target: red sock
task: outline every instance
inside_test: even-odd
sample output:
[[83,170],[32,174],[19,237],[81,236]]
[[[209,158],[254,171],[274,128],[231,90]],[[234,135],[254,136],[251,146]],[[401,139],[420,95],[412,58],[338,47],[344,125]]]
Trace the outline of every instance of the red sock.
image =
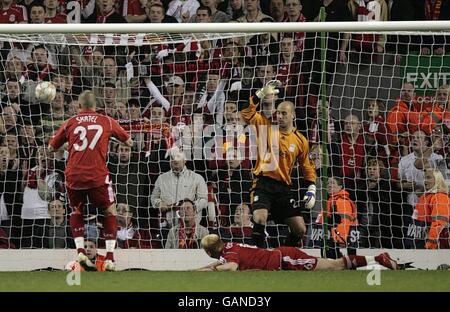
[[116,240],[117,230],[116,216],[112,215],[110,215],[106,217],[105,216],[103,224],[104,230],[104,236],[105,240]]
[[343,258],[346,268],[352,270],[353,268],[353,270],[359,267],[367,266],[367,261],[365,256],[350,255],[348,256],[344,256]]
[[[70,217],[70,224],[73,238],[82,237],[84,237],[85,230],[83,216],[80,214],[73,213]],[[77,253],[81,253],[86,254],[86,252],[84,248],[77,248]]]

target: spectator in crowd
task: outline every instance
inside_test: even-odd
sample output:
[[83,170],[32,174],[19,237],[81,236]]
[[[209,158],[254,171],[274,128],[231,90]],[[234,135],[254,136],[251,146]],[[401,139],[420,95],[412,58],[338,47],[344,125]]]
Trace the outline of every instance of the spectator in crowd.
[[409,146],[408,138],[409,134],[415,132],[417,129],[417,125],[413,125],[408,122],[411,120],[416,120],[421,110],[418,106],[415,100],[415,88],[413,83],[409,82],[404,82],[401,89],[400,96],[396,103],[387,114],[386,121],[386,126],[389,134],[388,138],[389,142],[392,146],[391,149],[398,149],[398,153],[400,157],[408,154],[409,152],[408,148]]
[[260,8],[260,0],[244,0],[245,11],[246,9],[245,15],[242,16],[236,19],[237,22],[261,22],[264,20],[269,21],[273,21],[272,17],[269,16],[263,13]]
[[17,168],[14,168],[14,163],[11,161],[9,148],[5,146],[0,146],[0,201],[5,204],[0,206],[0,230],[2,227],[11,239],[11,243],[19,248],[20,246],[20,241],[21,227],[22,223],[20,217],[20,204],[22,200],[21,186],[22,176],[22,171]]
[[[215,23],[225,23],[230,21],[231,17],[227,14],[226,13],[221,11],[217,9],[219,1],[220,0],[200,0],[201,4],[205,11],[205,7],[209,8],[210,10],[210,14],[208,14],[210,18],[210,22]],[[195,17],[193,19],[191,18],[190,22],[196,22]],[[198,8],[197,11],[198,13]]]
[[[347,59],[345,52],[350,45],[350,50],[355,50],[358,54],[359,59],[356,61],[359,63],[371,63],[376,55],[383,52],[386,39],[384,35],[368,34],[354,34],[351,37],[345,34],[340,50],[340,61],[344,63],[348,60]],[[387,21],[388,17],[388,6],[384,0],[373,0],[369,1],[349,0],[347,4],[353,17],[353,20],[359,22],[382,21]]]
[[201,109],[204,119],[204,124],[215,124],[219,126],[223,126],[223,119],[225,100],[225,94],[223,89],[224,85],[220,85],[219,81],[220,77],[219,72],[213,71],[209,71],[207,77],[205,90],[198,102],[197,109]]
[[10,24],[13,23],[27,23],[27,18],[26,11],[22,10],[19,6],[15,5],[14,0],[1,0],[0,19],[0,23]]
[[385,109],[385,104],[382,100],[372,99],[368,101],[367,107],[365,111],[365,117],[363,123],[363,129],[365,138],[366,150],[366,154],[377,158],[379,157],[383,158],[386,165],[388,160],[387,158],[391,153],[391,152],[387,143],[387,131],[384,117]]
[[20,168],[19,149],[19,141],[17,133],[15,129],[12,129],[6,133],[5,139],[5,143],[9,150],[9,156],[10,164],[11,168],[15,170]]
[[[250,202],[250,197],[249,193],[251,188],[251,182],[252,178],[251,171],[251,164],[243,159],[244,155],[239,155],[239,148],[232,146],[229,141],[224,145],[231,145],[230,147],[224,149],[225,167],[219,167],[217,175],[212,179],[217,185],[217,195],[218,203],[221,208],[221,213],[224,214],[231,215],[237,205],[243,202]],[[232,222],[228,222],[229,225]]]
[[[322,64],[320,57],[321,53],[320,47],[321,47],[320,39],[321,37],[319,33],[307,33],[305,40],[305,46],[303,53],[302,73],[304,73],[304,84],[309,88],[305,92],[308,96],[305,105],[308,105],[308,117],[312,120],[316,120],[317,114],[317,106],[319,91],[321,87],[321,76],[322,72],[321,68]],[[313,1],[311,8],[310,16],[308,20],[319,21],[319,11],[321,7],[325,8],[326,15],[325,22],[351,21],[352,17],[347,5],[346,0],[324,0],[322,1]],[[330,88],[329,84],[334,75],[338,61],[340,44],[345,34],[337,32],[330,32],[327,37],[326,44],[327,48],[325,58],[326,59],[325,66],[327,88]]]
[[29,120],[25,120],[23,125],[19,131],[19,142],[20,140],[19,149],[19,158],[21,162],[21,168],[24,172],[28,172],[28,170],[36,166],[36,162],[38,145],[42,142],[36,138],[36,129]]
[[211,17],[212,13],[210,8],[205,6],[201,6],[197,9],[197,13],[191,18],[193,23],[210,23],[212,22]]
[[50,219],[47,226],[45,234],[46,238],[44,242],[44,248],[56,249],[65,248],[74,248],[75,246],[74,242],[71,236],[70,227],[66,215],[65,207],[63,202],[57,199],[56,199],[49,202],[48,207]]
[[167,15],[175,17],[179,23],[185,23],[189,21],[196,13],[196,11],[200,5],[198,1],[196,0],[188,0],[184,1],[180,0],[171,0],[168,6]]
[[137,221],[134,217],[133,211],[127,203],[121,203],[120,200],[117,206],[117,226],[118,224],[117,241],[118,247],[124,249],[139,249],[162,248],[161,241],[149,228],[141,228],[137,225]]
[[68,103],[64,109],[65,113],[65,119],[68,119],[72,117],[77,115],[80,111],[80,107],[79,104],[78,99],[76,96],[75,98],[71,98],[73,99]]
[[49,61],[49,53],[44,45],[37,45],[32,48],[31,55],[31,63],[27,67],[26,78],[30,80],[36,81],[48,81],[50,78],[50,73],[52,72],[53,68]]
[[67,22],[67,15],[64,13],[58,12],[59,6],[59,1],[57,0],[44,0],[45,12],[45,23],[62,24],[68,23]]
[[[106,270],[105,265],[106,257],[97,253],[97,245],[95,240],[89,238],[85,238],[84,248],[86,251],[86,255],[89,259],[95,266],[88,268],[90,271],[97,271],[101,272]],[[86,267],[80,266],[79,262],[75,261],[70,261],[66,266],[67,270],[84,272]]]
[[97,81],[95,78],[98,77],[103,77],[104,73],[103,64],[104,55],[104,51],[102,47],[97,47],[91,50],[81,49],[73,44],[70,48],[70,53],[72,56],[73,64],[79,68],[81,77],[81,81],[82,85],[86,87],[90,87],[94,86]]
[[149,0],[128,0],[123,2],[122,14],[126,19],[128,23],[137,23],[144,22],[147,18],[145,10],[147,2],[153,2]]
[[182,113],[183,93],[184,95],[185,87],[184,80],[180,77],[175,75],[172,76],[164,83],[165,87],[164,92],[165,96],[163,96],[156,86],[150,79],[146,78],[145,82],[151,94],[159,104],[163,107],[166,112],[167,116],[171,117],[171,123],[175,126],[178,122]]
[[402,237],[402,229],[403,225],[402,218],[402,199],[400,191],[393,182],[385,164],[380,158],[370,158],[367,162],[366,174],[368,206],[369,216],[369,246],[373,248],[403,248]]
[[433,152],[431,139],[423,131],[419,130],[412,134],[411,145],[412,152],[409,154],[401,158],[399,163],[398,170],[399,186],[401,190],[407,194],[407,203],[413,208],[415,207],[418,201],[418,197],[424,192],[424,169],[429,167],[434,168],[439,168],[443,157]]
[[13,106],[17,113],[18,112],[22,110],[20,109],[24,106],[26,107],[28,103],[24,100],[22,93],[21,86],[20,82],[16,80],[18,79],[13,78],[9,78],[6,82],[6,93],[1,100],[1,104],[2,108],[9,105]]
[[443,123],[446,127],[450,126],[450,85],[442,85],[437,88],[433,103],[429,103],[429,106],[424,108],[420,115],[410,116],[418,118],[420,120],[411,120],[411,117],[409,121],[419,126],[426,134],[430,135],[436,126],[442,126]]
[[268,58],[276,58],[279,54],[279,44],[277,41],[277,34],[265,33],[253,36],[248,43],[251,48],[252,52],[252,56],[256,57],[257,56],[259,57],[264,56]]
[[287,14],[285,8],[284,0],[270,0],[270,15],[274,20],[274,22],[284,22],[286,18]]
[[122,120],[129,120],[129,115],[128,108],[126,104],[120,101],[116,101],[114,107],[113,115],[112,117],[119,121]]
[[[301,76],[301,53],[295,49],[296,41],[290,32],[282,35],[282,38],[280,44],[280,53],[278,57],[278,66],[276,79],[281,81],[285,87],[285,96],[293,101],[296,105],[296,113],[297,121],[306,117],[304,101],[303,96],[306,86],[304,86],[302,82],[303,78]],[[304,128],[297,125],[298,130]],[[300,125],[300,122],[296,123]]]
[[229,0],[227,10],[226,8],[226,12],[230,17],[231,15],[232,20],[236,21],[237,20],[241,17],[245,15],[246,10],[245,9],[244,0]]
[[119,203],[127,203],[129,209],[133,210],[138,218],[147,218],[149,204],[147,199],[150,194],[149,191],[149,179],[147,171],[147,166],[143,163],[138,161],[132,154],[132,148],[123,144],[119,144],[116,151],[117,157],[115,160],[112,156],[108,166],[110,176],[115,186],[116,196]]
[[5,127],[5,132],[9,133],[10,132],[17,132],[19,128],[20,129],[18,112],[16,109],[17,106],[9,105],[5,107],[4,107],[2,112],[1,115],[3,123],[4,129]]
[[150,23],[178,23],[177,19],[170,15],[166,15],[166,10],[164,6],[160,0],[149,0],[146,4],[146,13],[147,19],[143,22]]
[[[331,234],[331,238],[328,242],[329,244],[327,252],[327,257],[336,259],[342,256],[339,250],[340,247],[347,248],[348,254],[355,254],[358,247],[359,233],[358,228],[357,210],[356,205],[351,199],[348,192],[344,189],[343,179],[336,176],[334,176],[328,179],[328,191],[330,195],[327,204],[328,224]],[[321,212],[316,221],[317,225],[323,225],[323,213]],[[320,242],[316,242],[315,245],[320,245]],[[324,239],[321,236],[319,240]]]
[[51,136],[60,128],[63,123],[65,119],[65,113],[64,109],[67,103],[66,103],[64,95],[61,91],[57,91],[54,100],[50,104],[50,108],[49,112],[44,115],[41,120],[41,123],[43,135],[42,142],[47,143]]
[[448,232],[448,227],[450,215],[450,199],[448,195],[449,190],[441,171],[428,167],[425,171],[425,193],[420,198],[415,208],[411,222],[408,227],[407,236],[406,247],[411,248],[428,248],[426,249],[450,248],[450,242]]
[[233,221],[230,227],[221,225],[220,231],[220,235],[223,240],[228,241],[239,242],[247,244],[253,244],[252,237],[252,230],[253,224],[251,221],[251,211],[248,205],[244,203],[237,205],[233,217]]
[[158,177],[161,172],[167,172],[170,168],[169,161],[165,160],[168,150],[172,147],[170,126],[165,115],[164,109],[160,106],[152,106],[150,110],[150,123],[152,126],[151,130],[147,133],[145,150],[149,168],[149,173],[151,185],[150,190],[152,190]]
[[169,226],[174,226],[175,212],[180,206],[180,202],[185,199],[189,199],[194,202],[196,209],[196,222],[200,223],[202,216],[203,210],[206,209],[208,192],[206,182],[202,176],[186,168],[186,157],[184,153],[176,148],[174,148],[169,151],[170,157],[170,162],[171,170],[160,175],[156,181],[155,186],[151,195],[151,199],[152,207],[159,210],[164,219],[164,214]]
[[35,1],[30,5],[29,9],[30,13],[30,23],[33,24],[42,24],[46,23],[45,17],[46,15],[46,10],[45,5],[41,2]]
[[131,88],[124,72],[119,70],[115,56],[105,55],[101,65],[103,68],[103,72],[101,76],[93,77],[93,91],[99,99],[99,108],[113,108],[115,100],[127,102],[130,97]]
[[180,205],[179,212],[179,216],[177,220],[178,223],[170,229],[165,246],[166,249],[195,249],[200,248],[200,243],[202,238],[209,234],[207,229],[198,223],[196,215],[197,215],[196,206],[192,200],[188,199],[184,199]]
[[[408,0],[391,0],[387,1],[389,13],[388,18],[389,21],[411,21],[415,20],[415,10],[413,2]],[[387,36],[387,40],[385,48],[386,52],[392,53],[396,55],[406,55],[410,51],[415,51],[419,49],[414,43],[413,37],[409,35],[391,34]],[[399,59],[397,56],[397,61],[399,64]]]
[[[287,0],[285,5],[286,9],[286,14],[285,18],[283,22],[298,22],[296,23],[306,22],[306,18],[302,13],[302,5],[300,0]],[[294,40],[294,51],[299,52],[303,52],[305,40],[305,32],[295,32],[291,35]]]
[[[450,20],[450,0],[425,0],[423,1],[416,1],[412,3],[414,7],[415,16],[414,20],[422,21],[427,20],[431,21],[436,20]],[[432,36],[418,36],[421,55],[428,55],[433,54],[438,55],[442,55],[446,53],[450,50],[450,36],[441,36],[436,35]]]
[[21,217],[23,221],[22,230],[22,241],[21,248],[42,248],[44,245],[45,227],[48,225],[50,217],[48,209],[49,202],[55,199],[60,199],[61,194],[64,192],[63,187],[62,176],[54,170],[52,162],[49,156],[48,151],[45,147],[39,147],[38,152],[38,165],[30,169],[24,181],[25,184],[23,196],[23,203],[21,213]]
[[7,82],[10,78],[17,81],[21,81],[25,80],[24,74],[26,70],[26,67],[22,59],[16,56],[12,55],[7,59],[5,67],[5,79]]
[[91,23],[127,23],[127,20],[120,14],[116,12],[114,7],[115,1],[113,0],[96,0],[96,6],[97,10],[87,17],[86,22]]
[[344,125],[343,130],[336,142],[332,142],[331,147],[331,164],[335,175],[343,178],[344,180],[345,189],[350,193],[353,200],[357,200],[357,186],[359,183],[362,176],[366,156],[364,136],[362,132],[362,125],[359,119],[356,115],[348,115],[344,120]]

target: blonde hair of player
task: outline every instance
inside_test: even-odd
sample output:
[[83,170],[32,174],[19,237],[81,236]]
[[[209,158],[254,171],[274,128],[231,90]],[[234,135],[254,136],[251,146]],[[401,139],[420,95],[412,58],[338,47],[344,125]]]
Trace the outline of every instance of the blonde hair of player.
[[86,108],[90,109],[95,110],[96,106],[96,97],[94,93],[90,91],[85,91],[80,94],[78,99],[80,107],[82,108]]
[[427,193],[443,193],[448,194],[449,192],[449,188],[446,183],[445,179],[441,171],[432,168],[428,168],[427,171],[432,171],[433,173],[434,178],[435,182],[433,187],[429,190],[427,190]]
[[204,249],[207,254],[213,258],[219,258],[222,251],[224,247],[224,243],[223,242],[217,234],[209,234],[202,238],[201,243],[202,248]]

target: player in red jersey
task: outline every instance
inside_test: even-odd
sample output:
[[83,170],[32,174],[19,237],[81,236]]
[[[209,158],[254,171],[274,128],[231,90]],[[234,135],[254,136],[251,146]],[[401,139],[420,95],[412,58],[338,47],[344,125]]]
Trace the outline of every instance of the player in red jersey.
[[211,234],[204,237],[201,242],[202,247],[210,257],[220,260],[198,270],[201,271],[223,271],[266,270],[270,271],[281,270],[335,270],[354,269],[365,266],[374,261],[390,269],[395,270],[399,269],[399,266],[395,260],[391,259],[388,253],[383,253],[375,257],[350,255],[337,259],[329,259],[310,256],[295,247],[280,247],[273,249],[264,249],[249,245],[237,243],[224,243],[217,234]]
[[132,148],[133,142],[128,133],[113,119],[107,116],[96,113],[96,99],[94,94],[88,90],[79,95],[79,102],[81,109],[80,113],[63,123],[49,143],[49,151],[56,151],[67,141],[69,154],[67,166],[65,171],[67,192],[72,212],[70,219],[70,223],[78,254],[77,260],[88,271],[96,266],[87,258],[84,246],[84,233],[83,210],[88,199],[96,207],[104,211],[104,232],[106,251],[105,269],[111,271],[115,269],[113,254],[116,242],[117,227],[116,222],[116,209],[114,195],[106,163],[110,138],[114,137]]

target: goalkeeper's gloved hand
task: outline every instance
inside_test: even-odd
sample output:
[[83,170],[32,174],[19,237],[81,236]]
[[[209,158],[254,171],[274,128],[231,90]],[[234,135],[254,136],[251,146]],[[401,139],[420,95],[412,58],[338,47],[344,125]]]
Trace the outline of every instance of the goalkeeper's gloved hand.
[[279,89],[282,85],[281,81],[277,80],[272,80],[268,82],[267,82],[265,86],[257,91],[256,94],[256,95],[259,99],[263,99],[266,95],[273,94],[278,94],[279,92],[278,87]]
[[305,208],[310,209],[312,209],[313,208],[315,204],[316,186],[313,184],[311,184],[308,188],[308,189],[303,198],[303,200],[305,204]]

